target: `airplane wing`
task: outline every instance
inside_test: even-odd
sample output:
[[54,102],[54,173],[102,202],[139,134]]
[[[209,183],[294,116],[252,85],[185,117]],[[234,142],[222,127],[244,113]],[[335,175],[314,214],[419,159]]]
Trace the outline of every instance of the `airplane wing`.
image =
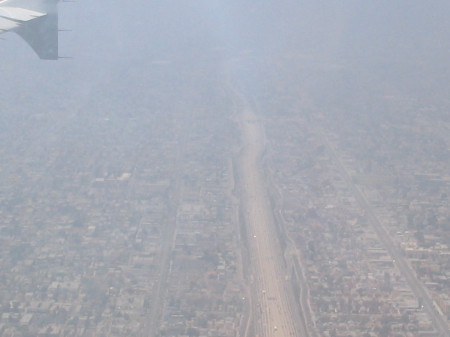
[[0,34],[9,31],[14,31],[19,35],[31,46],[38,56],[42,59],[54,60],[58,59],[58,29],[57,0],[0,0]]
[[55,60],[58,59],[58,18],[56,14],[48,14],[44,16],[36,18],[26,24],[23,24],[16,28],[15,32],[21,36],[33,49],[41,59]]
[[0,33],[3,33],[18,27],[19,25],[18,23],[14,21],[8,20],[0,16]]

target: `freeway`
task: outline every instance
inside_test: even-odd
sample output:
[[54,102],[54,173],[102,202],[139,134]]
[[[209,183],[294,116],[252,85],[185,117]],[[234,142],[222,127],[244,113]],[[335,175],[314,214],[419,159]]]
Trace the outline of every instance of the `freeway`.
[[[287,269],[291,271],[291,280],[293,295],[297,300],[299,316],[301,319],[302,336],[318,336],[310,303],[310,293],[304,266],[306,266],[302,252],[298,248],[292,236],[287,233],[285,227],[288,222],[284,216],[283,205],[283,194],[279,187],[272,179],[270,179],[271,193],[273,200],[274,215],[277,223],[279,224],[278,229],[285,247],[284,252],[284,258],[287,265]],[[267,167],[269,179],[273,176],[273,172]]]
[[287,273],[275,227],[275,221],[269,197],[266,188],[266,184],[261,161],[261,157],[265,149],[265,137],[263,128],[249,104],[244,104],[238,121],[242,132],[243,147],[240,156],[240,193],[247,236],[251,268],[251,298],[253,335],[263,337],[279,336],[284,337],[295,337],[304,336],[302,328],[298,326],[299,318]]

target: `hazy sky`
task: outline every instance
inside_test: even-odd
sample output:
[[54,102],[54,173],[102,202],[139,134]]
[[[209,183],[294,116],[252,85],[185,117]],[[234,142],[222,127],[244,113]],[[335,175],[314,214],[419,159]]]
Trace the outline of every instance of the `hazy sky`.
[[[449,1],[398,0],[394,2],[382,0],[372,1],[317,1],[241,1],[198,0],[184,1],[142,1],[138,0],[129,5],[119,2],[96,1],[92,2],[60,3],[60,26],[74,31],[60,34],[61,54],[82,59],[96,56],[114,58],[134,55],[149,55],[167,52],[181,52],[191,49],[214,46],[241,47],[249,46],[263,49],[278,48],[282,45],[304,49],[317,49],[336,45],[349,50],[367,49],[367,44],[372,44],[375,51],[382,52],[383,48],[399,49],[406,48],[413,52],[428,48],[448,51],[450,28],[447,18],[450,11]],[[2,41],[2,53],[4,58],[11,56],[17,57],[25,53],[26,48],[21,48],[13,37],[8,36],[8,41]]]
[[7,39],[0,42],[1,54],[0,70],[3,80],[0,84],[0,90],[3,100],[12,100],[15,105],[22,94],[34,98],[40,95],[47,97],[56,90],[64,96],[89,87],[117,69],[129,65],[141,67],[143,71],[155,60],[173,59],[202,62],[202,57],[219,54],[228,55],[241,50],[252,50],[258,55],[292,53],[307,54],[316,59],[373,65],[390,63],[410,64],[414,67],[434,67],[447,72],[450,58],[450,2],[443,0],[424,1],[420,0],[374,1],[286,0],[282,1],[218,0],[203,0],[145,1],[137,0],[130,3],[111,1],[99,1],[60,3],[60,28],[73,30],[60,33],[60,55],[75,58],[51,63],[39,60],[25,43],[12,33],[1,35]]

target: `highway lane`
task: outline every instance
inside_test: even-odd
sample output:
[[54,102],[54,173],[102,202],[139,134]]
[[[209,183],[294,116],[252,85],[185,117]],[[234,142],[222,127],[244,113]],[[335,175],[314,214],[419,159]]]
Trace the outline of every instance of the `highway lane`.
[[266,183],[262,168],[261,157],[265,148],[264,130],[253,111],[248,105],[244,104],[243,110],[238,120],[241,128],[243,145],[240,158],[241,194],[244,218],[246,225],[253,281],[252,285],[252,300],[253,308],[252,313],[254,334],[263,337],[281,336],[286,337],[298,337],[302,336],[297,322],[300,321],[296,315],[292,295],[288,290],[290,285],[288,279],[287,274],[277,236],[271,204],[266,188]]

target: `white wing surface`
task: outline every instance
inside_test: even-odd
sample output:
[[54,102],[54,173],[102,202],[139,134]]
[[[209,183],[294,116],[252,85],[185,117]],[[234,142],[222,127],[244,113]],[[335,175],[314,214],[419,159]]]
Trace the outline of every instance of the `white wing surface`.
[[0,34],[11,30],[21,36],[33,49],[41,59],[48,59],[53,60],[58,59],[58,27],[57,4],[59,0],[0,0]]

